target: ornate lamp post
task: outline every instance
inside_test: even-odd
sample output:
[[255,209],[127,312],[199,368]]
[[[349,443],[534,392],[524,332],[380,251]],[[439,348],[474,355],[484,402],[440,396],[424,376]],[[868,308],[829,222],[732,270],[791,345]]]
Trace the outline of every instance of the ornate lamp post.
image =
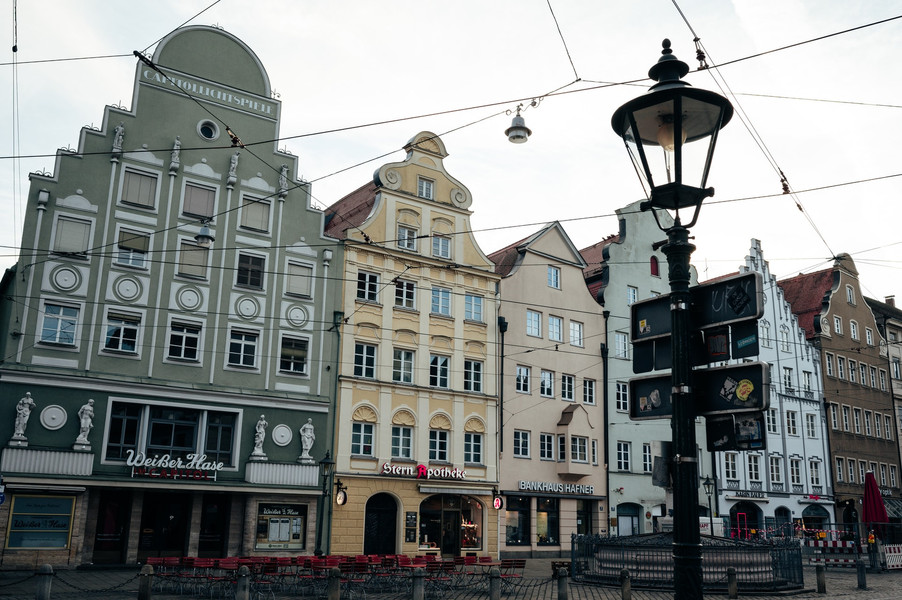
[[[705,188],[718,132],[732,117],[733,109],[728,100],[713,92],[693,88],[680,79],[690,71],[687,65],[672,55],[670,41],[665,38],[661,57],[648,73],[656,81],[647,94],[632,100],[617,109],[612,118],[612,128],[623,140],[649,199],[641,205],[643,210],[652,210],[658,225],[667,235],[667,242],[661,249],[667,257],[671,293],[672,393],[673,412],[672,417],[674,516],[674,539],[673,543],[675,600],[702,599],[701,549],[698,522],[698,462],[695,434],[695,410],[691,384],[690,341],[690,256],[696,247],[688,242],[688,228],[695,224],[703,200],[714,194],[713,188]],[[673,211],[673,225],[662,224],[656,212],[661,209]],[[683,226],[680,209],[694,209],[689,223]],[[661,148],[658,162],[648,160],[653,148]],[[698,168],[695,180],[692,175],[693,165]]]
[[707,497],[708,502],[709,522],[709,527],[710,535],[714,536],[713,523],[713,516],[711,500],[712,495],[714,486],[714,482],[707,475],[705,479],[702,483],[704,489]]
[[329,494],[331,477],[334,470],[335,463],[332,459],[328,450],[323,459],[319,462],[322,485],[322,492],[321,496],[318,500],[316,546],[313,554],[320,557],[323,553],[322,546],[323,529],[325,524],[324,519],[324,514],[327,504],[326,499]]

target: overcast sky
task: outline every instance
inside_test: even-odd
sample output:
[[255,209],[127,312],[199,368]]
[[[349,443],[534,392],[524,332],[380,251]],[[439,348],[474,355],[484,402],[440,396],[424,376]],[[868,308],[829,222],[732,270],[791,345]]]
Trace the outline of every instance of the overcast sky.
[[[81,126],[101,124],[105,104],[131,106],[135,61],[132,50],[153,50],[156,41],[185,22],[222,27],[247,43],[259,56],[282,103],[281,146],[299,157],[299,176],[312,182],[316,203],[325,207],[370,180],[378,165],[403,158],[401,146],[424,129],[441,135],[450,154],[445,163],[449,172],[471,190],[477,239],[487,254],[532,233],[547,221],[559,220],[580,249],[618,231],[614,210],[645,197],[621,141],[612,131],[609,118],[619,105],[645,92],[649,84],[605,85],[643,79],[660,54],[662,38],[671,38],[675,54],[693,69],[686,79],[694,86],[722,92],[742,111],[721,133],[708,184],[717,188],[691,232],[698,249],[691,258],[702,280],[735,271],[743,263],[751,238],[759,238],[773,272],[781,278],[830,266],[832,256],[845,252],[855,258],[866,294],[879,299],[902,292],[902,166],[897,148],[902,132],[899,62],[902,19],[866,26],[902,15],[902,2],[885,0],[630,0],[457,0],[453,2],[372,0],[131,0],[127,2],[92,0],[0,0],[2,29],[0,120],[0,269],[15,263],[21,228],[29,171],[53,171],[56,148],[77,146]],[[526,144],[510,144],[503,134],[518,103],[537,100],[523,115],[534,134]],[[698,72],[693,38],[697,35],[707,52],[707,63],[724,67]],[[780,169],[797,195],[781,195]],[[386,121],[391,123],[322,134],[318,132]],[[18,46],[17,69],[12,69],[14,32]],[[773,50],[826,36],[830,37],[778,51]],[[126,55],[69,61],[53,59]],[[408,119],[447,110],[447,115]]]

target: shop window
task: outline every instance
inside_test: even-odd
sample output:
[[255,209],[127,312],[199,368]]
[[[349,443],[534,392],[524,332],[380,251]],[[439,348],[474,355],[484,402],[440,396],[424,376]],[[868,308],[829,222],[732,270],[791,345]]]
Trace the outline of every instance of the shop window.
[[430,496],[421,502],[418,515],[419,527],[417,538],[419,549],[427,552],[431,551],[448,555],[463,555],[465,551],[472,551],[482,548],[482,533],[484,525],[483,519],[484,507],[476,498],[448,494]]
[[307,520],[307,506],[300,504],[258,504],[258,511],[255,550],[304,550],[306,546]]
[[32,550],[69,548],[70,543],[75,499],[70,496],[41,496],[13,495],[10,511],[9,527],[6,539],[6,548]]
[[531,497],[509,496],[506,498],[505,533],[505,541],[508,546],[513,546],[522,545],[527,546],[531,545],[531,531],[530,527],[531,519]]
[[536,532],[538,545],[559,545],[559,498],[537,498],[536,521]]
[[168,454],[172,459],[179,458],[186,459],[188,454],[194,453],[196,448],[197,432],[200,419],[200,411],[170,407],[151,407],[150,412],[147,452],[149,456]]

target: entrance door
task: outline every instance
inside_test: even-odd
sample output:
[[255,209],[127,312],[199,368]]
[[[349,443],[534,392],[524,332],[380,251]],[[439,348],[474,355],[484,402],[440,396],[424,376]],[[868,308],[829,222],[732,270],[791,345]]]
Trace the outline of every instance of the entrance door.
[[637,535],[640,533],[639,524],[639,513],[641,506],[630,503],[617,505],[617,536],[626,536]]
[[149,556],[184,556],[187,550],[187,542],[191,512],[191,495],[184,493],[146,493],[144,497],[138,553],[138,560],[142,561]]
[[97,521],[92,560],[93,564],[124,564],[126,559],[126,553],[128,542],[128,529],[131,511],[131,493],[120,490],[101,490],[97,517]]
[[230,507],[229,497],[223,494],[204,493],[198,549],[198,557],[215,558],[227,555],[226,550],[229,511]]
[[443,556],[450,557],[460,555],[460,543],[461,515],[459,511],[443,511],[442,516],[442,527],[443,531],[441,541],[441,551]]
[[398,537],[397,528],[397,503],[391,495],[384,493],[380,493],[370,497],[366,504],[365,514],[363,554],[397,554],[396,543]]

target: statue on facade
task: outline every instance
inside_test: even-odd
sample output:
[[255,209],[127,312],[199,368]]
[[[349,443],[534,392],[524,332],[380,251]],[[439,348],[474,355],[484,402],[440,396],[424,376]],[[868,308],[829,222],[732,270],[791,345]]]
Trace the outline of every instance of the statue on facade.
[[279,180],[279,191],[278,193],[280,198],[284,198],[287,194],[288,188],[288,167],[285,163],[281,165]]
[[234,154],[230,157],[230,161],[228,173],[228,179],[227,184],[232,187],[237,181],[237,169],[240,152],[236,150]]
[[181,144],[180,140],[180,136],[176,136],[173,147],[171,153],[171,159],[169,167],[169,171],[173,174],[176,173],[180,165],[180,148]]
[[114,129],[114,136],[112,150],[113,154],[117,156],[121,155],[123,142],[125,131],[124,123],[120,122]]
[[13,440],[26,440],[25,433],[26,428],[31,412],[36,406],[31,396],[30,392],[26,392],[25,396],[21,398],[16,407],[16,416],[14,426],[14,431]]
[[307,421],[300,429],[300,431],[302,450],[301,459],[313,459],[310,455],[310,451],[312,448],[315,441],[315,430],[310,417]]
[[93,427],[94,409],[94,399],[89,399],[87,403],[80,408],[77,414],[79,419],[80,429],[79,434],[75,442],[76,444],[89,445],[88,435]]
[[261,415],[255,427],[253,456],[264,456],[263,448],[263,444],[265,437],[265,430],[268,426],[268,423],[265,419],[265,415]]

